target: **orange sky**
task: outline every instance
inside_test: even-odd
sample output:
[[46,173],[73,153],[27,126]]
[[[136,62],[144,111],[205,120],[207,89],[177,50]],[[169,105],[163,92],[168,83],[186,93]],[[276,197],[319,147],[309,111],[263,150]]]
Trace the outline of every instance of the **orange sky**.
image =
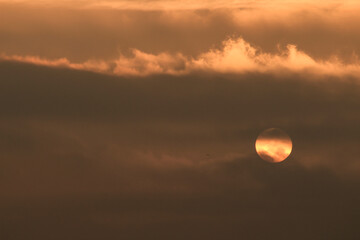
[[0,0],[0,2],[9,3],[14,3],[34,5],[51,6],[62,6],[72,8],[101,8],[106,7],[120,9],[134,9],[153,10],[160,9],[165,10],[176,9],[198,9],[203,8],[207,9],[222,8],[264,8],[262,9],[271,8],[271,10],[278,9],[284,9],[304,7],[319,7],[332,8],[336,7],[347,8],[352,8],[359,5],[358,1],[352,0],[348,0],[344,1],[336,0],[317,1],[303,0],[296,1],[292,0],[277,0],[273,1],[265,0],[233,0],[229,1],[219,0],[186,0],[182,1],[170,0],[60,0],[56,1],[48,0],[15,0],[11,1],[7,0]]
[[[315,5],[308,1],[191,1],[187,4],[174,1],[55,1],[16,1],[18,2],[1,1],[0,44],[0,57],[4,59],[51,66],[59,66],[118,75],[143,75],[163,73],[170,74],[186,74],[196,71],[209,71],[234,73],[245,72],[255,72],[308,71],[318,74],[359,76],[359,48],[360,33],[356,30],[360,19],[357,13],[359,8],[355,1],[320,1]],[[107,5],[112,8],[99,7]]]
[[[189,240],[288,239],[292,240],[359,239],[360,133],[360,5],[359,1],[307,1],[143,0],[0,0],[0,240],[151,240]],[[279,128],[291,137],[293,146],[290,156],[280,164],[267,163],[258,156],[254,143],[261,132],[270,128]],[[267,152],[281,155],[290,153],[290,145],[286,147]]]

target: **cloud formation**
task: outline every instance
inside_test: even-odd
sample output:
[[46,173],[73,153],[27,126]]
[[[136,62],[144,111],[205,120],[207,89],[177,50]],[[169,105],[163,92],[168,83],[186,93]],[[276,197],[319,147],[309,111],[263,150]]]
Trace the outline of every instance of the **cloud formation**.
[[[167,53],[171,55],[181,54],[187,58],[195,58],[211,49],[221,50],[223,41],[230,38],[235,40],[240,37],[252,46],[266,53],[276,54],[290,44],[296,46],[299,51],[304,52],[315,60],[326,61],[336,56],[341,62],[354,64],[358,64],[360,34],[356,27],[360,24],[359,10],[358,6],[346,7],[342,4],[330,5],[326,0],[321,7],[312,7],[305,4],[287,9],[282,9],[283,4],[277,4],[273,7],[268,8],[259,3],[259,8],[239,8],[183,10],[156,10],[151,11],[116,9],[81,9],[66,7],[49,7],[38,6],[30,7],[25,4],[18,4],[0,3],[0,14],[3,20],[0,24],[0,53],[9,56],[37,56],[42,59],[47,59],[51,60],[65,58],[72,63],[78,63],[85,62],[91,59],[99,61],[108,61],[117,59],[121,55],[129,56],[132,48],[144,53],[158,55],[162,53]],[[73,6],[72,0],[69,6]]]
[[243,73],[250,72],[269,73],[308,72],[317,75],[332,75],[336,76],[343,75],[360,76],[360,64],[343,64],[336,58],[326,61],[317,61],[305,53],[299,50],[293,45],[288,45],[285,50],[278,52],[277,54],[265,53],[239,38],[240,39],[231,39],[224,41],[221,49],[214,49],[204,53],[195,58],[190,58],[186,57],[180,53],[173,55],[168,53],[152,54],[142,52],[136,49],[132,51],[132,56],[128,57],[123,55],[117,59],[109,61],[101,60],[91,60],[81,63],[72,63],[68,59],[64,58],[52,60],[42,59],[40,57],[24,56],[11,56],[1,55],[1,59],[9,61],[15,61],[53,67],[64,67],[73,69],[90,71],[121,76],[125,75],[144,76],[155,74],[161,74],[182,75],[200,71],[207,72],[230,73]]

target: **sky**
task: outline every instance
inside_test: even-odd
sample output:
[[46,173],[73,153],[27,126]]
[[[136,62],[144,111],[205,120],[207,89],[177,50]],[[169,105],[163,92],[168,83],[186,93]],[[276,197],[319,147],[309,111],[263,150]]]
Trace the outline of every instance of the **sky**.
[[[310,239],[359,239],[360,195],[360,127],[360,34],[358,30],[360,5],[357,1],[250,1],[196,0],[192,1],[158,0],[89,0],[0,0],[0,239],[14,240],[37,239],[111,240],[116,239],[133,240],[154,239],[159,240]],[[256,154],[255,145],[256,137],[267,128],[280,128],[292,138],[292,153],[282,163],[267,163]]]

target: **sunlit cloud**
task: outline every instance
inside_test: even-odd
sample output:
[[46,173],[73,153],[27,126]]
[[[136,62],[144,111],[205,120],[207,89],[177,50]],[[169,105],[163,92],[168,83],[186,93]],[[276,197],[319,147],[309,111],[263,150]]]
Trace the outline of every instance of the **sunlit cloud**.
[[89,71],[106,73],[109,69],[109,66],[107,62],[101,61],[90,60],[82,63],[71,63],[68,59],[64,58],[62,58],[51,60],[45,59],[35,56],[16,56],[18,55],[9,56],[2,54],[1,56],[0,54],[0,59],[7,61],[13,61],[33,64],[36,65],[46,66],[53,67],[60,67],[81,70],[85,70]]
[[35,56],[16,56],[0,55],[2,60],[22,62],[51,67],[63,67],[68,68],[121,76],[127,75],[144,76],[155,74],[161,74],[182,75],[200,71],[208,72],[229,73],[243,73],[252,72],[281,74],[291,72],[305,72],[317,75],[332,75],[336,76],[343,75],[360,76],[360,65],[355,63],[353,64],[344,64],[335,57],[326,61],[315,60],[304,52],[300,51],[293,45],[289,45],[284,49],[275,54],[264,52],[245,41],[242,38],[225,40],[221,49],[212,49],[194,58],[187,57],[180,53],[176,54],[163,53],[157,54],[146,53],[136,49],[132,50],[132,57],[121,55],[117,58],[109,61],[105,60],[90,60],[80,63],[74,63],[65,58],[55,59],[46,59]]

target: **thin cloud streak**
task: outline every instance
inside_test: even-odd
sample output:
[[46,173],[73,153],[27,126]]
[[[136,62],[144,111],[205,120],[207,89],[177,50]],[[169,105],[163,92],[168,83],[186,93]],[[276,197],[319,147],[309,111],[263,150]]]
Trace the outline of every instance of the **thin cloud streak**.
[[132,56],[129,57],[121,55],[116,59],[108,61],[94,59],[79,63],[70,62],[67,58],[53,59],[46,59],[35,56],[21,56],[15,55],[9,56],[4,54],[0,55],[1,60],[28,63],[37,65],[53,67],[63,67],[72,69],[83,70],[119,76],[145,76],[157,74],[183,75],[201,71],[202,72],[233,73],[245,73],[249,72],[268,73],[273,73],[278,74],[292,72],[307,72],[316,75],[323,75],[340,76],[344,75],[355,76],[360,76],[360,65],[357,63],[345,64],[335,57],[326,61],[315,60],[306,53],[297,49],[296,45],[287,45],[286,49],[280,50],[275,54],[263,52],[241,38],[224,40],[222,49],[212,49],[194,58],[187,57],[180,53],[174,54],[167,53],[153,54],[143,52],[137,49],[132,49]]
[[44,59],[36,56],[19,56],[15,55],[11,56],[7,56],[3,54],[4,55],[0,55],[1,60],[29,63],[36,65],[54,67],[63,67],[72,69],[83,70],[91,71],[96,72],[106,72],[108,68],[108,66],[105,62],[101,61],[97,61],[91,60],[81,63],[72,63],[66,58],[61,58],[53,60]]

